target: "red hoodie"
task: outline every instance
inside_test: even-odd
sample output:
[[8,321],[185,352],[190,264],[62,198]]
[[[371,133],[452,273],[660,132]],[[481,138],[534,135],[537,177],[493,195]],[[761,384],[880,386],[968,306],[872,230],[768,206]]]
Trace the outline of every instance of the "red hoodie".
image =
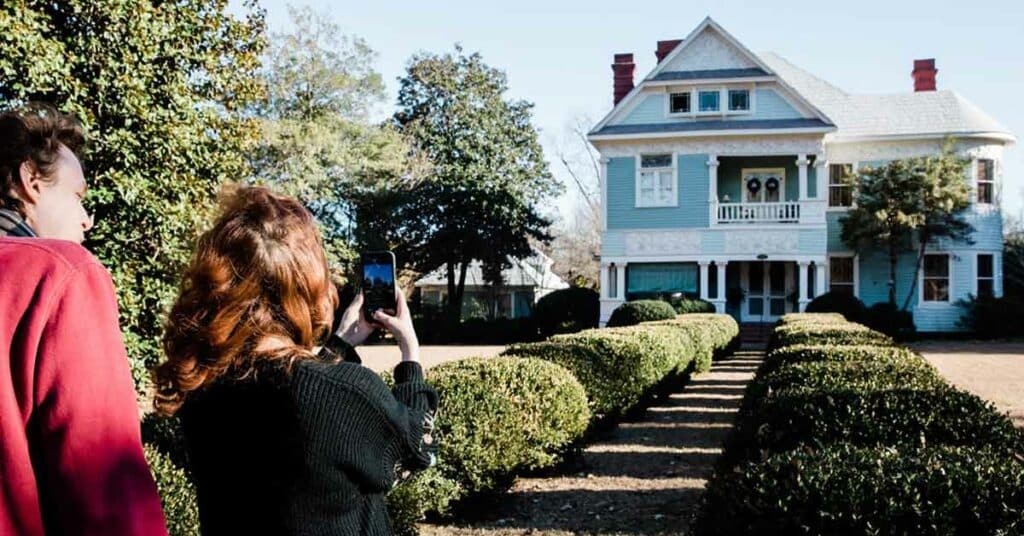
[[159,497],[141,447],[139,414],[124,345],[118,326],[118,312],[110,274],[93,256],[75,242],[34,238],[0,238],[0,535],[34,536],[47,534],[104,535],[167,535]]

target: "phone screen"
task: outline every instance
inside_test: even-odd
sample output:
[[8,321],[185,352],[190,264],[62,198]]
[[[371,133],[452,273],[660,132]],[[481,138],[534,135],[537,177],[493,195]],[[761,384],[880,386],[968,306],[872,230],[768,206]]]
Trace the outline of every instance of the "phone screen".
[[396,314],[394,256],[389,252],[363,254],[363,273],[364,313],[368,321],[373,321],[372,314],[379,309],[390,315]]

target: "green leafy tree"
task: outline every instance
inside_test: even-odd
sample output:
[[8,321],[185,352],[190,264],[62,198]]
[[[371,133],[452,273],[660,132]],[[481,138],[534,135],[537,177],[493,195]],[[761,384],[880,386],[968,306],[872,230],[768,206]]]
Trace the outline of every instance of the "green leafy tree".
[[531,255],[530,240],[550,241],[547,231],[550,222],[539,214],[538,205],[561,192],[561,185],[553,178],[544,159],[537,132],[531,123],[532,103],[505,98],[508,87],[504,73],[484,63],[479,53],[467,54],[457,45],[453,53],[414,55],[401,82],[395,123],[414,140],[414,151],[428,159],[432,166],[428,177],[405,195],[394,211],[397,223],[388,236],[410,268],[423,273],[444,266],[448,282],[448,319],[454,323],[460,318],[467,268],[474,258],[490,266],[485,271],[492,275],[509,266],[508,256],[519,258]]
[[970,205],[970,190],[966,178],[967,161],[956,156],[952,141],[948,141],[939,155],[891,161],[882,166],[861,168],[857,176],[849,176],[844,179],[855,187],[854,206],[841,220],[841,239],[854,250],[861,250],[881,246],[886,250],[889,262],[888,299],[893,308],[897,305],[895,282],[899,257],[903,252],[916,251],[915,271],[912,284],[901,308],[906,311],[916,291],[916,283],[927,247],[944,240],[970,242],[974,228],[965,219],[964,212]]
[[28,101],[47,101],[80,118],[89,132],[89,149],[83,160],[90,185],[88,205],[97,220],[85,243],[111,271],[118,294],[122,327],[138,386],[143,390],[147,369],[159,360],[163,313],[178,288],[180,270],[189,255],[198,232],[207,225],[220,184],[249,175],[244,156],[256,143],[255,126],[240,110],[262,96],[263,88],[258,72],[264,44],[264,14],[250,4],[241,18],[228,14],[228,0],[129,1],[107,0],[5,1],[0,14],[0,105],[9,106]]
[[377,54],[361,39],[344,35],[328,14],[315,12],[309,8],[289,8],[292,25],[290,32],[273,34],[265,57],[263,74],[267,88],[267,97],[252,106],[251,113],[260,123],[261,141],[251,160],[255,182],[268,184],[304,200],[321,223],[329,256],[335,264],[348,263],[354,256],[352,227],[357,209],[404,187],[417,176],[422,165],[417,163],[404,136],[391,124],[373,124],[368,119],[373,106],[384,101],[384,88],[380,75],[372,68]]

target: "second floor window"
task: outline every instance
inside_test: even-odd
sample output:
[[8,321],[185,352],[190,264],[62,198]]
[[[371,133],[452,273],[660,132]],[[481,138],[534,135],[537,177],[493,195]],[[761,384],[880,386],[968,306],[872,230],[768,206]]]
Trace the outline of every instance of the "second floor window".
[[849,181],[852,176],[853,172],[851,164],[829,164],[829,207],[849,207],[852,205],[853,193],[853,187]]
[[674,93],[670,94],[670,113],[675,114],[685,114],[691,112],[691,94],[688,92],[683,92],[681,93]]
[[720,93],[717,89],[712,91],[701,91],[698,93],[699,105],[699,112],[715,112],[720,110]]
[[676,182],[673,164],[672,154],[659,154],[657,155],[642,155],[638,179],[636,206],[641,207],[654,207],[675,206],[677,202]]
[[987,159],[979,159],[977,162],[977,203],[982,204],[992,204],[994,199],[994,187],[993,160]]

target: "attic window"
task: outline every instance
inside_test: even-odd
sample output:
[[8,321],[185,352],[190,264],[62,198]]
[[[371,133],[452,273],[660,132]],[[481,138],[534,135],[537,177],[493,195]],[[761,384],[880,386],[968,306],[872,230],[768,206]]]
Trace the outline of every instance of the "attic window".
[[699,103],[699,112],[717,112],[720,108],[720,93],[717,89],[710,91],[700,91],[698,95]]
[[691,92],[683,92],[681,93],[673,93],[669,95],[670,103],[670,113],[675,114],[686,114],[691,112]]
[[749,111],[750,105],[749,90],[744,89],[742,90],[728,90],[729,106],[729,111]]

